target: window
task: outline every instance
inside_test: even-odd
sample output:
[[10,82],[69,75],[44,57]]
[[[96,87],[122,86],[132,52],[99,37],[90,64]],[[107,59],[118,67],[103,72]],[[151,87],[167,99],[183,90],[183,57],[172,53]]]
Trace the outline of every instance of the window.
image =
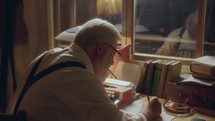
[[[135,16],[134,23],[135,32],[134,34],[133,49],[134,55],[144,56],[155,55],[160,55],[166,57],[174,57],[193,58],[204,55],[215,55],[215,51],[211,48],[215,48],[215,44],[214,23],[215,18],[213,15],[215,11],[214,7],[215,1],[211,0],[164,0],[134,0],[134,12]],[[206,4],[206,8],[204,7]]]
[[57,31],[55,31],[55,36],[66,29],[82,24],[88,20],[96,17],[105,19],[115,25],[123,35],[123,39],[122,44],[132,44],[132,54],[134,59],[148,59],[148,57],[153,58],[172,58],[188,60],[189,61],[193,58],[205,55],[215,55],[215,50],[213,49],[215,46],[215,17],[213,16],[215,13],[215,0],[69,0],[59,0],[52,6],[55,13],[55,23],[58,27]]
[[[124,36],[126,36],[126,21],[125,17],[126,11],[127,10],[123,11],[123,4],[127,4],[123,2],[125,1],[123,0],[69,0],[71,1],[65,0],[59,0],[54,2],[53,6],[54,14],[54,21],[56,29],[55,33],[55,37],[56,36],[63,31],[69,28],[71,28],[80,25],[93,18],[99,18],[104,19],[108,21],[114,25],[122,34]],[[60,42],[65,44],[69,44],[68,42],[62,41]],[[56,45],[57,46],[59,45],[58,40]]]

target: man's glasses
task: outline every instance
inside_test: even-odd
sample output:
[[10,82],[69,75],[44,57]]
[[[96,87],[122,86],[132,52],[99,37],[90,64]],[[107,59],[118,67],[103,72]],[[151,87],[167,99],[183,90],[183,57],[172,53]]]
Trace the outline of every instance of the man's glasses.
[[107,43],[106,43],[109,47],[113,49],[120,57],[121,55],[121,53],[115,48],[111,45]]

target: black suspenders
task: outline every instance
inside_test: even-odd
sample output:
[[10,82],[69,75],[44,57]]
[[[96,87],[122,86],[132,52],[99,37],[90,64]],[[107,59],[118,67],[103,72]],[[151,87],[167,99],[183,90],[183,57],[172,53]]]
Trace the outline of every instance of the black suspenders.
[[61,69],[65,67],[78,67],[86,69],[85,65],[84,67],[80,62],[75,61],[71,61],[59,63],[51,66],[47,68],[35,75],[35,73],[41,62],[46,55],[49,51],[48,51],[38,59],[36,63],[33,67],[25,83],[24,87],[21,92],[17,100],[14,111],[14,114],[16,114],[18,110],[20,104],[22,100],[22,99],[29,88],[38,80],[52,72],[57,71],[55,70]]

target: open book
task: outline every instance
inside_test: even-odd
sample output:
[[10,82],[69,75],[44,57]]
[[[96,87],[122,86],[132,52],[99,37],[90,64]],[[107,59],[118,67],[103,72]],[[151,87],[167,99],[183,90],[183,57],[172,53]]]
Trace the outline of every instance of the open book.
[[201,65],[210,66],[215,66],[215,56],[204,56],[197,58],[192,61],[192,63]]
[[212,81],[200,79],[195,78],[194,79],[192,75],[189,76],[183,80],[177,83],[190,83],[203,85],[208,86],[215,86],[215,81]]

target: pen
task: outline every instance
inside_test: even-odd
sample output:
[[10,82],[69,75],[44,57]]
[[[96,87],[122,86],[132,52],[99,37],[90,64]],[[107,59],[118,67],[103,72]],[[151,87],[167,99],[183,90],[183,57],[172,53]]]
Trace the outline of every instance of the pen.
[[117,78],[113,72],[109,69],[108,69],[112,76],[116,79],[117,79]]

